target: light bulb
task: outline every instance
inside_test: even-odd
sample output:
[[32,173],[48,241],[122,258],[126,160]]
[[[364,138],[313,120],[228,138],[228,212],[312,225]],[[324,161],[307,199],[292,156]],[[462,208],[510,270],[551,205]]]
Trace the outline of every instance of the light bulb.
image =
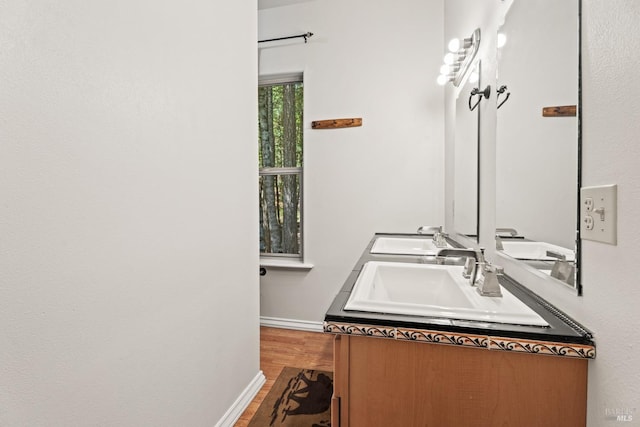
[[437,80],[437,84],[441,86],[444,86],[449,80],[449,79],[446,75],[442,74],[438,76]]
[[443,64],[440,69],[440,73],[444,75],[446,75],[450,73],[451,71],[451,66],[447,64]]
[[452,38],[448,44],[448,48],[450,52],[457,52],[460,48],[460,40],[457,38]]
[[474,83],[478,82],[479,78],[479,76],[477,72],[472,72],[469,76],[469,81],[470,83]]
[[501,48],[506,44],[507,40],[507,36],[503,33],[498,33],[497,36],[497,48]]
[[444,57],[444,63],[450,65],[454,63],[456,59],[454,54],[452,53],[447,53]]

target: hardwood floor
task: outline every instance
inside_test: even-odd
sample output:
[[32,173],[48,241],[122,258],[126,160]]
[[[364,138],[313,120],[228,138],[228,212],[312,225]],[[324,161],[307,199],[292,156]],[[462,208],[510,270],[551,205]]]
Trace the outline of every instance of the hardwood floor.
[[265,384],[236,423],[234,427],[246,427],[262,401],[275,382],[283,367],[288,366],[329,371],[333,371],[333,335],[319,332],[309,332],[277,328],[261,327],[260,354],[260,366],[266,378]]

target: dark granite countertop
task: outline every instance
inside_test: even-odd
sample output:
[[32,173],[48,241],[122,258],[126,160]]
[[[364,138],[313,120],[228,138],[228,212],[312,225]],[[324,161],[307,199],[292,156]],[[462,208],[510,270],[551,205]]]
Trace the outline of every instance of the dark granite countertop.
[[[325,316],[325,323],[330,322],[389,327],[399,327],[468,334],[489,335],[494,337],[515,338],[557,343],[567,343],[587,345],[594,345],[593,336],[588,330],[552,305],[506,275],[500,276],[500,284],[541,316],[549,325],[548,327],[530,326],[429,317],[355,311],[345,311],[344,307],[363,265],[369,261],[385,261],[415,263],[435,262],[435,259],[422,256],[371,254],[369,250],[378,236],[418,238],[431,237],[427,235],[377,233],[372,239],[349,275],[340,291],[334,299]],[[456,242],[448,240],[453,247],[462,247]]]

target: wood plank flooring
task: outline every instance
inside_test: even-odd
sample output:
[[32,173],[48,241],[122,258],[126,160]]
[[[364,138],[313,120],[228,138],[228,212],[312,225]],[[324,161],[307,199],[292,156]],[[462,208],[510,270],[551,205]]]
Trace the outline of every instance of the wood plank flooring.
[[283,367],[288,366],[329,371],[333,371],[333,335],[319,332],[310,332],[276,328],[261,327],[260,352],[260,367],[266,378],[265,384],[236,423],[234,427],[246,427],[262,401],[275,382]]

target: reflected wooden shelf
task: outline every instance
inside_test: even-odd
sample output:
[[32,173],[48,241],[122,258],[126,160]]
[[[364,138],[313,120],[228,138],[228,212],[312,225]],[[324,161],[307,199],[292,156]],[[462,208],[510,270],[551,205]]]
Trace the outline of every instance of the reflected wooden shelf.
[[575,117],[577,112],[577,105],[569,105],[567,106],[557,106],[543,107],[542,112],[542,117]]

